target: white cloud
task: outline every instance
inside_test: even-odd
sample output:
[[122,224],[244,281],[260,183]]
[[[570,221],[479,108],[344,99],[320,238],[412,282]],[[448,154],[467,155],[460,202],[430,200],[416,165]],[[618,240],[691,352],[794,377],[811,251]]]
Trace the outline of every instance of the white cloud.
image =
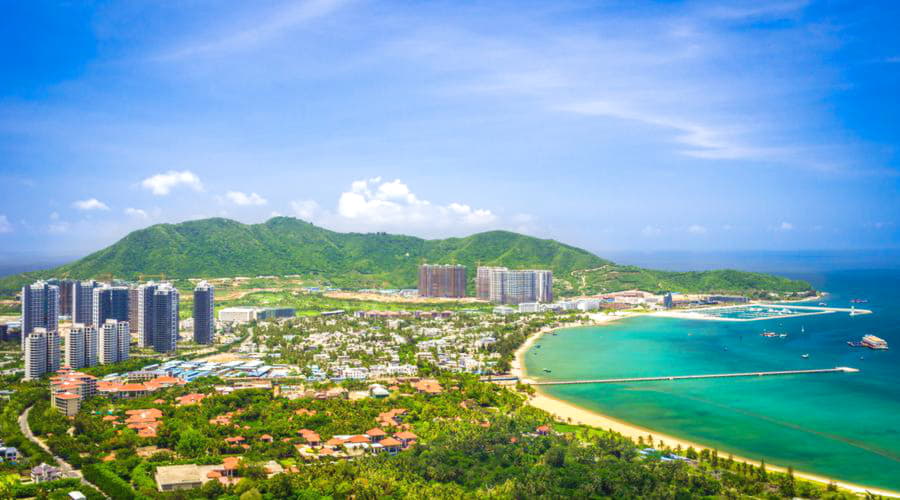
[[73,203],[73,207],[83,211],[98,210],[109,210],[109,207],[104,203],[95,198],[89,198],[91,199],[77,201]]
[[170,170],[164,173],[154,175],[141,181],[142,187],[149,190],[155,195],[161,196],[169,194],[173,188],[182,185],[189,187],[197,191],[202,191],[203,187],[199,177],[189,170],[181,171]]
[[484,226],[497,221],[497,216],[488,209],[474,208],[469,205],[457,202],[452,202],[446,205],[440,205],[418,198],[402,180],[384,181],[379,177],[356,181],[351,184],[350,190],[341,194],[338,201],[337,214],[344,219],[380,226],[403,226],[416,225],[433,227],[468,226]]
[[321,210],[319,204],[313,200],[297,200],[290,203],[291,208],[295,216],[304,220],[309,221],[313,220],[320,214]]
[[238,191],[230,191],[225,195],[229,200],[238,205],[245,206],[253,205],[255,206],[259,206],[267,204],[267,200],[254,192],[250,193],[249,195]]
[[144,220],[149,219],[149,214],[145,210],[137,208],[132,208],[130,207],[125,209],[124,213],[129,216]]
[[704,226],[696,224],[693,224],[687,228],[687,230],[690,234],[699,235],[703,235],[707,233],[707,228]]
[[661,228],[655,226],[647,225],[642,229],[641,234],[646,237],[652,237],[659,236],[662,232]]
[[792,223],[788,222],[782,222],[779,227],[779,230],[784,231],[789,231],[794,229],[794,225]]
[[0,215],[0,233],[9,233],[13,231],[13,228],[6,215]]
[[55,220],[59,220],[60,216],[58,212],[54,211],[49,216],[50,220],[57,221]]

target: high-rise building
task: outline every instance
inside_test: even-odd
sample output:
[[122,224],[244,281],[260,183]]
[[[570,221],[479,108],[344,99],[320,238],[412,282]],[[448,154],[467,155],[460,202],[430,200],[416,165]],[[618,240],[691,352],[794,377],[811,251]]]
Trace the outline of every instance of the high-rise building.
[[22,336],[32,333],[37,328],[42,328],[49,332],[54,332],[58,331],[59,315],[59,288],[55,285],[51,285],[43,281],[39,281],[33,284],[23,287],[21,299],[22,305]]
[[129,307],[128,320],[130,327],[131,333],[138,333],[138,327],[139,301],[140,290],[139,287],[131,286],[129,289]]
[[153,314],[152,323],[153,328],[152,335],[152,345],[157,352],[170,352],[176,350],[179,333],[179,293],[175,288],[167,284],[161,284],[156,289],[153,295],[152,314]]
[[106,364],[120,362],[129,359],[130,351],[130,329],[128,321],[118,321],[114,319],[108,319],[100,329],[99,336],[99,363]]
[[120,321],[127,322],[129,313],[129,288],[122,286],[113,286],[106,285],[94,289],[92,302],[93,307],[91,324],[99,328],[104,325],[107,319],[114,319]]
[[46,374],[56,372],[60,367],[60,341],[57,331],[49,331],[44,328],[34,328],[23,340],[25,356],[25,369],[24,380],[38,379]]
[[422,264],[419,269],[419,286],[418,291],[420,297],[437,297],[458,298],[465,297],[466,293],[466,270],[465,266],[459,265],[438,265]]
[[479,297],[496,303],[507,304],[518,304],[526,302],[539,302],[548,303],[553,301],[552,282],[552,272],[548,270],[511,270],[501,267],[479,267],[476,276],[477,293]]
[[98,333],[97,328],[91,325],[74,324],[67,334],[65,349],[65,359],[64,364],[72,369],[79,369],[96,365],[98,362]]
[[137,324],[138,346],[142,347],[153,347],[154,316],[153,307],[154,301],[154,297],[158,284],[151,282],[140,286],[139,285],[137,295],[138,297]]
[[553,284],[553,275],[551,270],[534,270],[535,276],[535,294],[537,302],[548,303],[552,303],[554,299],[552,286]]
[[672,309],[674,306],[674,302],[673,297],[671,292],[669,292],[665,294],[664,299],[664,308],[667,309]]
[[492,289],[491,282],[493,275],[498,272],[507,271],[507,268],[501,267],[496,267],[478,266],[476,273],[476,297],[483,300],[491,300],[490,294]]
[[71,299],[72,300],[71,311],[73,323],[78,323],[87,325],[92,324],[93,318],[93,293],[98,284],[92,280],[88,280],[75,283],[73,287]]
[[201,281],[194,290],[193,317],[194,341],[199,344],[213,344],[215,329],[214,306],[214,287],[205,281]]
[[179,293],[174,287],[167,283],[151,283],[140,286],[138,290],[138,309],[137,313],[138,327],[138,342],[140,347],[152,347],[159,352],[169,352],[175,350],[178,338],[179,310]]
[[62,316],[70,316],[74,313],[72,311],[74,290],[78,282],[75,280],[69,280],[67,279],[58,281],[59,293],[59,314]]

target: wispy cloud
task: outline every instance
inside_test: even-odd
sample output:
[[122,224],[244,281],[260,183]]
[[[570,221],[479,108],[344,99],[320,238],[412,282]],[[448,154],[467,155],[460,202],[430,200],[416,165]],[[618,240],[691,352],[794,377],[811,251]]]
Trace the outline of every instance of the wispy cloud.
[[9,233],[13,231],[13,226],[9,221],[6,215],[0,215],[0,233]]
[[145,210],[137,208],[132,208],[130,207],[125,209],[124,213],[129,216],[139,219],[145,220],[149,219],[149,214]]
[[163,60],[184,59],[207,54],[220,54],[253,48],[317,18],[324,16],[339,8],[345,0],[308,0],[300,2],[290,2],[282,7],[266,13],[262,19],[257,18],[241,26],[232,26],[229,32],[211,36],[206,39],[193,41],[172,49],[157,58]]
[[175,188],[179,186],[185,186],[197,191],[203,191],[203,186],[198,176],[189,170],[181,171],[170,170],[164,173],[154,175],[143,180],[141,184],[144,188],[150,190],[154,195],[161,196],[167,195]]
[[72,204],[74,208],[84,211],[99,210],[109,210],[109,207],[104,203],[95,198],[91,198],[89,199],[77,201]]

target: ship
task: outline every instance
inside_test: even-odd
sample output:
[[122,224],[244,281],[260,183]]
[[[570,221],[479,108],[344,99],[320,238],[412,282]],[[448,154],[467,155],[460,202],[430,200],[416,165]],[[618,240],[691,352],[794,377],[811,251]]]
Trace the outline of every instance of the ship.
[[861,342],[863,346],[871,349],[880,350],[888,350],[888,345],[886,341],[874,335],[868,334],[863,337]]
[[868,334],[863,337],[861,341],[849,341],[846,343],[852,347],[864,347],[876,350],[888,350],[888,345],[886,341],[874,335]]
[[854,304],[867,303],[868,303],[868,299],[860,298],[855,298],[850,300],[850,303]]
[[809,358],[809,354],[803,354],[800,356],[804,359],[808,359]]
[[544,368],[543,371],[547,373],[551,373],[551,370],[547,368]]
[[774,332],[768,331],[766,331],[760,334],[760,335],[764,337],[776,337],[778,334]]

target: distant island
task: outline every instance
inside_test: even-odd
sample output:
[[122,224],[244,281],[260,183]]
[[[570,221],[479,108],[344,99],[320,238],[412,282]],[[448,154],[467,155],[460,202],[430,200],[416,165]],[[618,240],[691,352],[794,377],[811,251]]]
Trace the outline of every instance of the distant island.
[[213,218],[173,224],[158,224],[131,233],[116,243],[74,262],[48,270],[18,274],[0,279],[0,291],[10,294],[36,279],[54,277],[78,279],[109,277],[132,279],[148,275],[164,275],[168,278],[257,276],[262,275],[298,275],[342,288],[412,288],[416,286],[418,266],[424,262],[461,264],[470,269],[469,295],[474,291],[474,271],[477,265],[549,269],[553,271],[555,293],[560,296],[590,295],[633,289],[655,292],[710,293],[733,293],[755,298],[787,298],[814,295],[814,290],[808,282],[766,274],[729,270],[690,272],[669,272],[616,264],[584,250],[549,239],[541,239],[507,231],[483,232],[466,237],[429,240],[411,236],[382,233],[339,233],[290,217],[276,217],[259,224],[245,224],[225,218]]

